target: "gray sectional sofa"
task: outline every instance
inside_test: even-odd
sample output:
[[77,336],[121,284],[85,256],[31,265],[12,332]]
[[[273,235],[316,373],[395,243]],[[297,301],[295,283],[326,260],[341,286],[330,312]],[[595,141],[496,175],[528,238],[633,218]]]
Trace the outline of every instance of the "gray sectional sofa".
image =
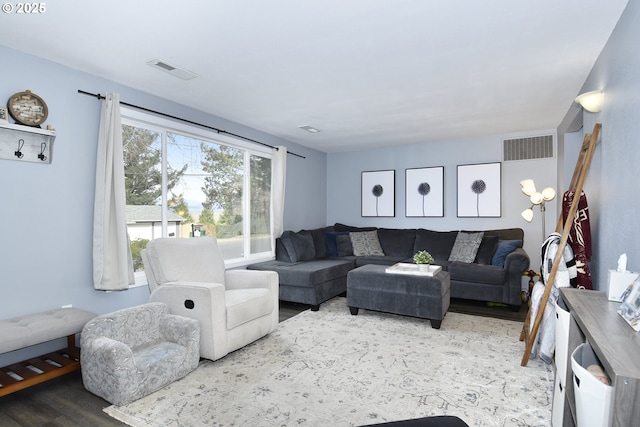
[[451,297],[508,304],[514,311],[520,310],[522,274],[529,269],[530,258],[522,247],[524,232],[519,228],[514,228],[479,231],[437,231],[421,229],[360,228],[337,223],[332,226],[312,230],[286,231],[276,241],[276,259],[251,265],[246,268],[254,270],[272,270],[279,274],[279,292],[281,300],[311,305],[312,310],[317,310],[321,303],[346,292],[347,275],[350,270],[368,264],[392,265],[398,262],[412,262],[413,254],[420,250],[427,250],[434,257],[434,264],[439,265],[450,274]]

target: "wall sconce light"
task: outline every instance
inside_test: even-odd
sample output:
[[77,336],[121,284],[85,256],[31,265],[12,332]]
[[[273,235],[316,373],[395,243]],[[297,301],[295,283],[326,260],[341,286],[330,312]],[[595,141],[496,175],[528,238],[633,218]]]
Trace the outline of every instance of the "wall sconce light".
[[575,102],[579,104],[586,110],[593,113],[596,113],[601,111],[604,101],[604,92],[600,90],[597,90],[584,93],[575,98]]
[[539,204],[542,217],[542,241],[543,243],[546,237],[545,218],[546,209],[545,204],[555,198],[556,194],[555,190],[550,187],[545,188],[542,192],[538,192],[535,187],[535,182],[531,179],[527,179],[520,182],[522,188],[522,192],[529,197],[531,204],[530,208],[524,210],[521,215],[526,222],[531,222],[533,218],[533,207]]

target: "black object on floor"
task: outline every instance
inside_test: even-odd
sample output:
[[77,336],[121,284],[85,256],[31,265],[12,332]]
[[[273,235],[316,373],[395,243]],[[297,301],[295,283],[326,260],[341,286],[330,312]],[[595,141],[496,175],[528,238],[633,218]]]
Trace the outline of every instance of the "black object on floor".
[[407,427],[470,427],[464,421],[457,417],[453,416],[435,416],[431,417],[428,417],[416,419],[388,422],[380,424],[373,424],[360,427],[384,426]]

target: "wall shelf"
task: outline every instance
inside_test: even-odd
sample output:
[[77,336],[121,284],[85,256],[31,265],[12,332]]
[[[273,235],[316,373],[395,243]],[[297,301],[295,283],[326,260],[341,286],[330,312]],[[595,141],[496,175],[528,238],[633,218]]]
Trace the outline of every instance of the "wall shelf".
[[55,130],[50,130],[8,123],[4,122],[0,122],[0,159],[32,162],[50,164],[52,159],[53,145],[56,135]]

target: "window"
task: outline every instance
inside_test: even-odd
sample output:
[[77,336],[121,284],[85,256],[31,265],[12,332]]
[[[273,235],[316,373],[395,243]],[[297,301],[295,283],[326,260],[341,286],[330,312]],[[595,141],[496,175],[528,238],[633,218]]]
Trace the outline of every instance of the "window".
[[270,219],[271,205],[271,150],[191,125],[175,122],[132,110],[121,108],[127,203],[127,222],[136,276],[142,276],[143,267],[140,252],[150,240],[161,237],[196,238],[203,236],[216,236],[227,267],[239,266],[273,257]]

